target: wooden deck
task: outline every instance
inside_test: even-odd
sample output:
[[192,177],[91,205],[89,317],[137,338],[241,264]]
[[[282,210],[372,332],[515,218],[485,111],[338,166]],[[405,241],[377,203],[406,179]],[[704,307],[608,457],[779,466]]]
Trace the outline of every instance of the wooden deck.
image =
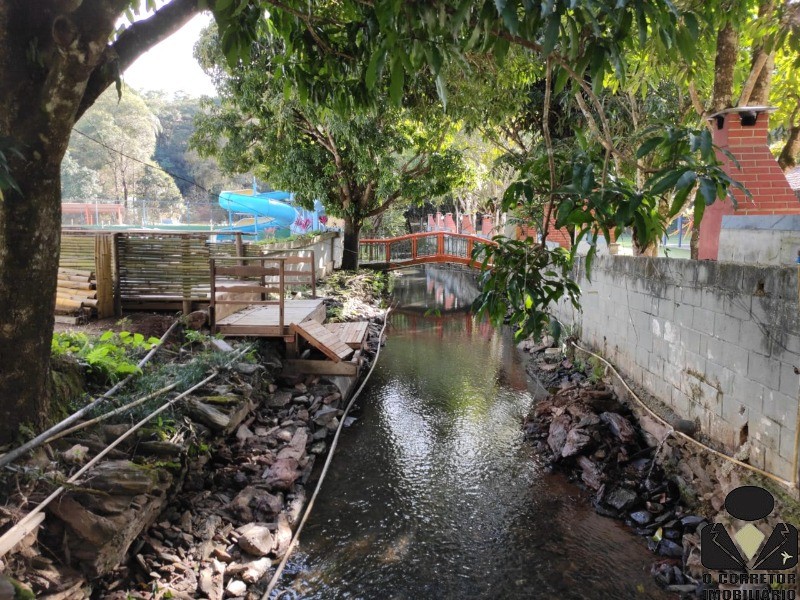
[[327,313],[322,299],[301,299],[299,300],[286,300],[284,304],[284,325],[280,326],[279,305],[257,305],[244,308],[217,321],[215,330],[224,335],[237,336],[295,337],[290,326],[309,321],[323,322]]
[[349,347],[355,349],[362,349],[369,324],[368,320],[360,322],[333,323],[325,324],[325,328],[335,335]]
[[312,320],[297,324],[291,326],[293,332],[305,339],[309,344],[319,350],[332,361],[339,362],[347,358],[353,353],[353,349],[348,346],[337,336],[324,327],[318,322]]

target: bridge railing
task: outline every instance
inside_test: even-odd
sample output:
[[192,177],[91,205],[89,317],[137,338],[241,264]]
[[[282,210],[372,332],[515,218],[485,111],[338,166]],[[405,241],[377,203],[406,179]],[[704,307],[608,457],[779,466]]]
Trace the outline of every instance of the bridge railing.
[[477,266],[472,259],[473,249],[480,245],[494,245],[492,241],[477,236],[445,232],[425,232],[392,238],[378,239],[363,239],[359,241],[359,263],[365,266],[380,265],[386,268],[399,268],[403,266],[426,263],[456,263]]

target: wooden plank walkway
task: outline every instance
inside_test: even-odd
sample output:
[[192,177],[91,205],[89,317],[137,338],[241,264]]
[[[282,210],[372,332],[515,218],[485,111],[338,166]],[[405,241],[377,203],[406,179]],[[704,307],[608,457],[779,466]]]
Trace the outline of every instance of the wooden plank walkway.
[[308,321],[301,323],[292,325],[291,328],[294,332],[305,339],[313,346],[319,350],[334,362],[339,362],[347,358],[353,353],[353,349],[348,346],[321,324],[315,321]]
[[359,322],[333,323],[325,324],[325,328],[335,335],[347,345],[351,348],[356,349],[362,348],[367,332],[369,322],[365,321]]
[[216,330],[224,335],[239,336],[270,336],[279,337],[292,335],[290,325],[311,321],[321,323],[325,317],[325,307],[322,299],[302,299],[298,300],[286,300],[284,310],[284,328],[279,327],[279,309],[278,305],[252,306],[242,309],[221,319],[216,322]]

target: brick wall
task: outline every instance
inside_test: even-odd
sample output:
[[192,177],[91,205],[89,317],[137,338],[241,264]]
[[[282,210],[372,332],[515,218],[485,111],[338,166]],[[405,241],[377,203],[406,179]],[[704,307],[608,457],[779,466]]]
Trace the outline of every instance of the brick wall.
[[575,274],[582,290],[582,313],[563,303],[554,312],[564,323],[576,325],[583,341],[613,362],[627,378],[640,385],[682,417],[698,421],[702,432],[728,451],[734,451],[745,439],[751,443],[750,463],[791,480],[795,433],[797,424],[799,379],[793,368],[800,363],[800,319],[797,297],[797,271],[795,267],[762,267],[705,261],[618,256],[597,257],[589,282],[582,263]]
[[800,202],[790,186],[786,177],[768,148],[769,113],[760,112],[755,123],[751,125],[742,120],[740,113],[730,112],[711,119],[715,144],[723,150],[727,150],[739,163],[738,167],[724,152],[718,151],[717,155],[729,176],[743,184],[752,193],[752,199],[738,189],[732,191],[737,203],[736,209],[729,200],[719,201],[707,208],[701,223],[698,250],[700,259],[717,259],[721,224],[724,215],[769,215],[800,214]]

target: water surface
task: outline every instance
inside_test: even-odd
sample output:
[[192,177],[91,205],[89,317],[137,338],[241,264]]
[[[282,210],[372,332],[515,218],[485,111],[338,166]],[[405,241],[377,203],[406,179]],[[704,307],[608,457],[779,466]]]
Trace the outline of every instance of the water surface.
[[669,598],[654,583],[648,571],[653,560],[642,541],[617,522],[596,516],[578,488],[559,475],[545,474],[542,463],[521,436],[521,422],[533,401],[523,365],[509,333],[475,321],[466,311],[465,295],[476,290],[470,275],[432,269],[403,276],[394,291],[400,306],[391,318],[388,343],[359,402],[358,421],[344,432],[321,493],[275,596],[286,598],[335,599],[555,598],[580,599]]

